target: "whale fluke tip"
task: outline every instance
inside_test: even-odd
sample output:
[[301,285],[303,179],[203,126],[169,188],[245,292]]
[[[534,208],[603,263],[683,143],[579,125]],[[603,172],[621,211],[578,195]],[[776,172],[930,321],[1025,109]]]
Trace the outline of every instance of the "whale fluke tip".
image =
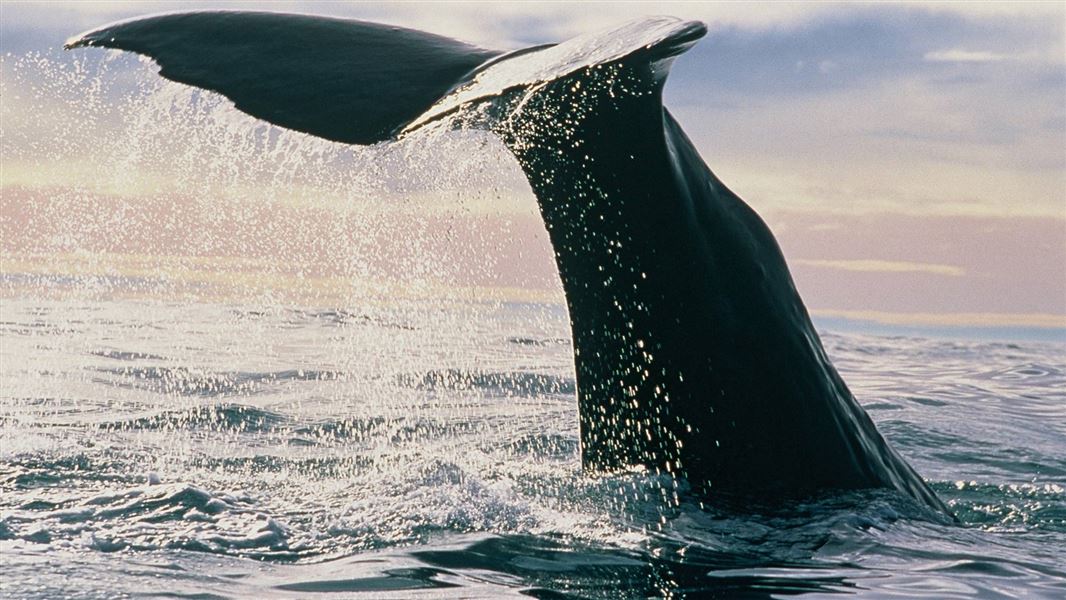
[[[102,42],[101,38],[90,37],[93,32],[92,32],[69,38],[65,41],[63,46],[64,50],[71,50],[84,47],[105,46],[108,44]],[[111,42],[115,41],[112,37]]]
[[64,42],[63,47],[66,50],[70,50],[82,47],[87,47],[92,45],[92,40],[87,37],[88,34],[79,34],[69,38]]

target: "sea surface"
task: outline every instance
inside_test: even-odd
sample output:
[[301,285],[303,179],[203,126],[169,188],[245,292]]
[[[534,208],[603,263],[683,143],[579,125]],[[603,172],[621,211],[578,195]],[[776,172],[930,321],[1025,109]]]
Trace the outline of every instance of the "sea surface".
[[565,309],[557,304],[425,300],[318,308],[136,300],[12,298],[0,304],[0,596],[11,598],[493,598],[788,597],[798,595],[921,598],[1066,597],[1066,347],[1057,343],[968,341],[821,332],[830,356],[885,436],[930,482],[960,520],[948,523],[895,494],[878,491],[834,494],[727,510],[689,495],[685,482],[648,473],[584,474],[579,465],[574,375]]

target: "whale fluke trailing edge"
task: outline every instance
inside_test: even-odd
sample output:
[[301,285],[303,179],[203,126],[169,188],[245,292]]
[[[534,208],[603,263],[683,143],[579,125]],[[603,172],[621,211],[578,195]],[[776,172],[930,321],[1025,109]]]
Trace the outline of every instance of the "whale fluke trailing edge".
[[951,513],[914,470],[887,444],[831,364],[794,285],[779,247],[761,218],[713,175],[662,103],[662,90],[671,62],[707,32],[702,23],[652,17],[560,43],[503,54],[414,30],[350,20],[274,13],[222,11],[169,14],[112,24],[71,39],[66,47],[97,46],[133,51],[154,59],[164,77],[217,92],[231,99],[238,109],[278,125],[344,143],[369,144],[391,140],[446,117],[495,132],[517,158],[532,187],[552,243],[569,310],[575,352],[582,461],[588,470],[616,470],[639,466],[686,478],[698,493],[726,498],[800,495],[826,489],[892,488],[935,510]]

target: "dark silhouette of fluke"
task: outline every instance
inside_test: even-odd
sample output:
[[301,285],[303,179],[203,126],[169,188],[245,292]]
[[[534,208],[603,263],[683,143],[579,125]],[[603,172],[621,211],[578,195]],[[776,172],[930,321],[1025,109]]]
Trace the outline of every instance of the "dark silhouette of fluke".
[[353,20],[258,12],[197,12],[150,17],[106,26],[73,39],[66,47],[101,46],[132,51],[154,58],[163,77],[222,93],[244,112],[282,126],[340,142],[367,144],[391,140],[441,118],[496,132],[519,161],[535,193],[552,242],[569,309],[575,349],[583,463],[591,470],[613,470],[638,465],[684,477],[701,493],[726,497],[806,494],[821,489],[893,488],[946,513],[948,509],[904,460],[889,447],[828,360],[771,232],[756,214],[713,175],[660,99],[671,61],[707,32],[701,23],[654,17],[558,44],[502,54],[422,32]]

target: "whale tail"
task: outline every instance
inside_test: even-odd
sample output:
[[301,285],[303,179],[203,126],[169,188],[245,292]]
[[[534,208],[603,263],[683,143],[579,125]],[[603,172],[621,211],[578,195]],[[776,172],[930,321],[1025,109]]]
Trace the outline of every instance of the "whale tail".
[[370,144],[400,137],[424,125],[457,114],[497,133],[519,161],[532,187],[552,243],[569,310],[574,341],[583,463],[592,470],[615,469],[636,465],[685,477],[699,490],[729,493],[804,493],[817,488],[894,487],[930,507],[950,512],[911,467],[887,444],[830,363],[797,292],[773,235],[757,215],[714,177],[660,99],[670,62],[707,32],[701,23],[653,17],[561,43],[502,54],[421,32],[356,21],[269,13],[203,12],[159,16],[110,25],[75,38],[66,47],[101,46],[138,52],[156,60],[164,77],[219,92],[245,112],[281,126],[346,143]]

